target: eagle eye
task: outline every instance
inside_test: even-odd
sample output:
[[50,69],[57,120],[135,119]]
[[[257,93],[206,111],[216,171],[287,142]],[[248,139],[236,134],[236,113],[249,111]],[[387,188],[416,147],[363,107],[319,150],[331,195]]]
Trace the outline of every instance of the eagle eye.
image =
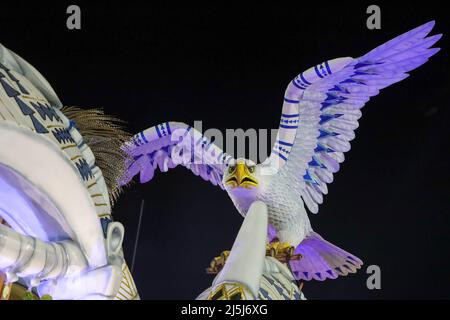
[[229,174],[233,173],[235,171],[236,167],[234,166],[229,166],[228,171]]

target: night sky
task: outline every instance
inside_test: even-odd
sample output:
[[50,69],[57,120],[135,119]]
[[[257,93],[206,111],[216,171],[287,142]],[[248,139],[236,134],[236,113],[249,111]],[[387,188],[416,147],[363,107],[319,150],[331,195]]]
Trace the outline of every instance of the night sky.
[[[49,81],[64,104],[85,107],[103,107],[105,111],[127,121],[129,131],[135,133],[164,121],[180,121],[192,124],[194,120],[202,120],[204,129],[251,128],[274,128],[278,126],[284,90],[289,81],[299,73],[323,61],[344,56],[359,57],[387,40],[431,20],[437,20],[433,33],[450,34],[448,14],[439,3],[417,1],[381,3],[382,30],[369,30],[366,26],[366,7],[372,3],[363,1],[357,5],[341,1],[331,4],[315,1],[299,1],[284,5],[266,4],[176,5],[167,5],[129,1],[119,5],[110,2],[56,1],[52,3],[16,1],[2,3],[0,25],[0,42],[33,64]],[[329,241],[361,258],[365,264],[357,274],[323,282],[312,281],[304,284],[304,293],[308,299],[394,299],[449,298],[450,277],[449,142],[449,83],[448,35],[435,45],[444,49],[426,64],[411,73],[411,77],[384,90],[364,107],[356,138],[317,215],[309,215],[313,228]],[[128,189],[115,206],[113,216],[126,227],[124,246],[125,256],[131,265],[141,202],[146,200],[133,273],[142,299],[192,299],[210,285],[213,278],[204,272],[211,259],[231,247],[243,220],[225,192],[195,176],[182,166],[165,174],[158,173],[150,183],[141,185],[137,182]],[[71,31],[66,28],[66,8],[71,3],[79,4],[82,12],[82,30]],[[370,264],[381,267],[381,290],[368,290],[366,269]]]

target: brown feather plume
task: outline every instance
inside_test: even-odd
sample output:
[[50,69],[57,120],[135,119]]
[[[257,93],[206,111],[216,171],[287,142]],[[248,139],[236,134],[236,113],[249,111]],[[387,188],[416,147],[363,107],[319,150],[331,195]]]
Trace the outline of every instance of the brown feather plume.
[[128,156],[121,148],[124,143],[130,140],[131,135],[124,130],[125,122],[113,116],[104,114],[103,109],[84,109],[73,107],[63,107],[61,110],[70,120],[74,121],[76,126],[86,143],[92,151],[95,157],[95,163],[101,170],[107,186],[111,203],[112,206],[118,198],[122,191],[122,188],[118,182],[125,172],[125,163]]

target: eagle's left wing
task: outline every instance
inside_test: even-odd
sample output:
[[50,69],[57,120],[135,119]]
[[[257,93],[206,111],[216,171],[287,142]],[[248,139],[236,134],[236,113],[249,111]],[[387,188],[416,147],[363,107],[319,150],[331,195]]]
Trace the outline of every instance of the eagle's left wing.
[[140,182],[145,183],[153,178],[155,169],[158,168],[162,172],[166,172],[180,164],[191,170],[196,175],[201,176],[204,180],[209,181],[214,185],[219,185],[223,190],[222,178],[224,169],[233,158],[210,141],[194,128],[183,123],[175,122],[167,122],[155,126],[148,129],[135,135],[130,143],[124,147],[130,156],[127,165],[127,169],[122,184],[129,182],[135,175],[140,174]]
[[293,80],[286,91],[278,136],[268,161],[277,171],[283,181],[299,192],[309,210],[314,213],[318,213],[318,206],[323,200],[323,194],[327,194],[327,185],[333,181],[333,174],[337,172],[344,159],[344,153],[350,150],[350,142],[355,136],[354,131],[358,126],[358,120],[361,116],[360,110],[371,97],[378,94],[379,90],[408,77],[408,72],[422,65],[440,49],[430,47],[440,39],[441,35],[427,37],[435,22],[429,22],[398,37],[382,45],[359,58],[340,58],[325,62],[302,73]]

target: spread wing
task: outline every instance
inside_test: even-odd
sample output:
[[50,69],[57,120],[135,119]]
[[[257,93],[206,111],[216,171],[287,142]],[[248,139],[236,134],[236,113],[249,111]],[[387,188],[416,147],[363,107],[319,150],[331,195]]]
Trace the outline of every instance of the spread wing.
[[157,168],[162,172],[166,172],[180,164],[189,169],[196,175],[201,176],[204,180],[209,181],[214,185],[219,185],[223,190],[222,179],[224,169],[233,158],[224,152],[195,129],[183,123],[173,122],[167,122],[162,124],[157,125],[135,135],[130,143],[125,146],[125,148],[130,157],[127,164],[127,168],[124,179],[120,182],[125,184],[131,180],[135,175],[140,174],[140,182],[144,183],[152,179]]
[[407,73],[425,63],[433,55],[438,52],[438,48],[429,48],[440,39],[441,35],[427,37],[435,22],[429,22],[398,37],[380,46],[359,58],[341,58],[325,62],[306,71],[295,78],[289,85],[286,91],[278,136],[268,162],[277,168],[277,172],[297,190],[311,212],[317,213],[319,204],[323,202],[323,194],[327,194],[327,185],[333,181],[333,174],[337,172],[344,159],[344,153],[350,150],[350,142],[355,136],[354,130],[358,127],[358,120],[361,116],[361,109],[370,98],[378,94],[379,90],[408,77]]

